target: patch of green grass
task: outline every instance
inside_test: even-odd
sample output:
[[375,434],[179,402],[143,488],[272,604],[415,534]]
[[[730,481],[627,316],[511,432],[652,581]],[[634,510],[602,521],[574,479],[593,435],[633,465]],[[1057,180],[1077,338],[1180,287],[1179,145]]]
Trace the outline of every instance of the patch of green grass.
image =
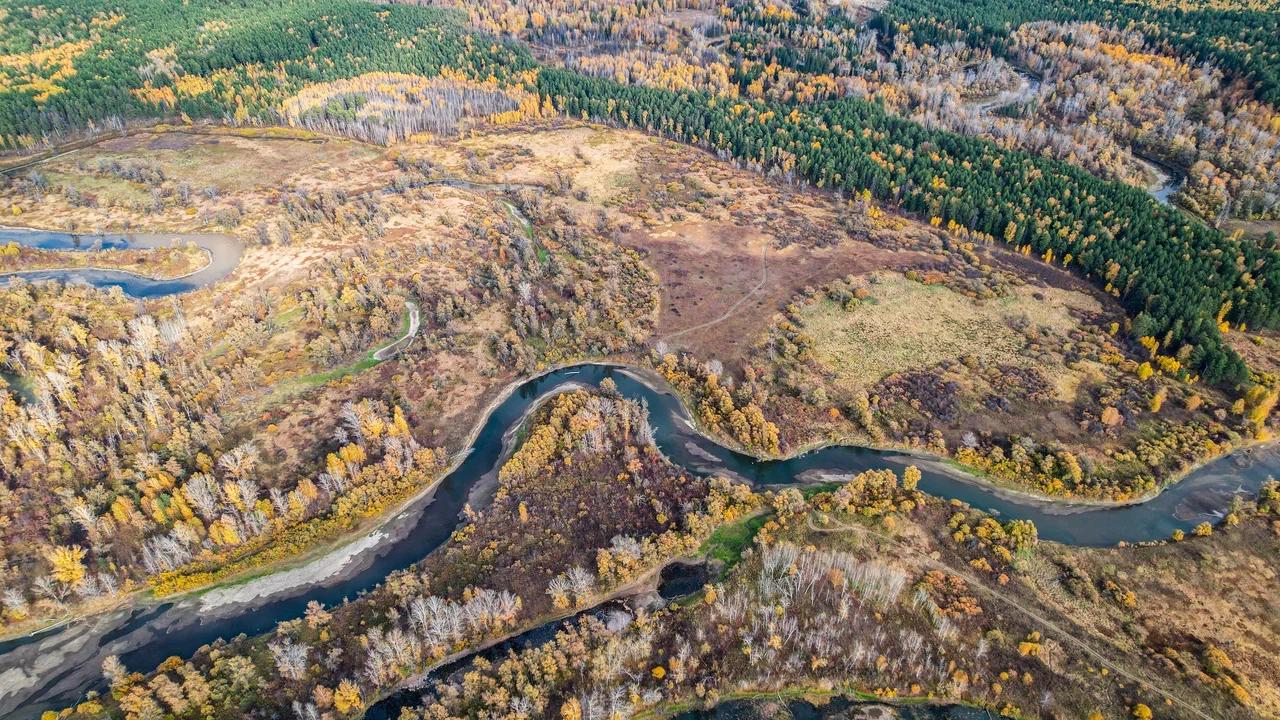
[[377,365],[378,361],[372,357],[372,353],[368,353],[361,359],[353,363],[323,372],[297,378],[291,381],[291,384],[297,384],[308,388],[324,384],[330,381],[338,379],[347,375],[357,373]]
[[297,305],[290,309],[277,315],[274,321],[277,327],[284,328],[289,327],[301,319],[303,315],[303,309],[301,305]]
[[768,519],[767,514],[757,514],[720,527],[703,543],[700,552],[724,563],[726,570],[738,562],[742,554],[752,543],[756,534]]
[[[358,360],[349,364],[321,372],[289,379],[278,385],[267,397],[267,405],[272,404],[299,392],[305,391],[349,375],[360,373],[380,363],[374,356],[374,353],[397,342],[407,333],[410,323],[410,314],[406,308],[396,339],[379,345],[368,351]],[[281,315],[276,322],[282,322],[297,310],[300,314],[301,308],[296,308]]]
[[839,482],[825,482],[816,484],[804,486],[799,489],[803,497],[807,500],[811,499],[817,495],[826,492],[834,492],[844,484]]

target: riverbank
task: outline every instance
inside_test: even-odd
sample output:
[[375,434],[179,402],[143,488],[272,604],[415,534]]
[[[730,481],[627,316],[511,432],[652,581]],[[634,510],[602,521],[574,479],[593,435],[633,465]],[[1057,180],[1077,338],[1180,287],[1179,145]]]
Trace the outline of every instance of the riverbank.
[[[1249,453],[1258,448],[1280,448],[1280,439],[1262,441],[1252,440],[1234,445],[1225,451],[1210,457],[1201,458],[1166,476],[1152,490],[1133,498],[1122,500],[1046,495],[962,463],[950,456],[926,451],[910,445],[890,443],[873,443],[864,438],[847,437],[815,439],[775,456],[762,455],[730,438],[712,432],[691,413],[686,413],[685,422],[705,439],[760,462],[788,462],[802,460],[807,456],[838,448],[858,448],[884,453],[895,453],[910,460],[924,469],[950,474],[956,479],[996,494],[1012,502],[1025,505],[1036,504],[1045,509],[1057,508],[1065,514],[1074,510],[1115,509],[1142,505],[1156,499],[1165,491],[1201,469],[1238,453]],[[692,398],[681,393],[651,368],[622,364],[623,371],[635,377],[653,391],[674,396],[687,409],[695,404]],[[822,476],[798,484],[815,484],[834,481],[849,475],[826,471]]]
[[[117,613],[93,617],[14,645],[0,662],[26,679],[14,676],[0,692],[0,716],[28,707],[33,718],[43,709],[69,705],[102,682],[97,669],[104,655],[117,654],[128,667],[153,667],[170,655],[185,656],[220,638],[265,632],[279,622],[302,615],[309,601],[334,604],[377,585],[391,572],[408,567],[447,542],[476,484],[498,466],[511,428],[520,424],[532,404],[570,385],[595,386],[611,378],[621,395],[648,403],[655,441],[670,461],[696,474],[738,476],[760,489],[788,487],[816,472],[855,473],[870,469],[888,468],[900,472],[910,465],[922,465],[918,457],[838,445],[789,460],[759,461],[721,446],[690,427],[687,410],[677,396],[649,388],[642,369],[600,361],[545,370],[532,380],[511,379],[488,400],[482,421],[472,426],[463,452],[455,454],[450,471],[401,506],[400,513],[387,513],[370,523],[385,530],[341,556],[311,566],[257,592],[250,583],[207,606],[199,596],[176,597],[162,603],[151,597]],[[1144,504],[1119,508],[1044,508],[1003,498],[989,486],[957,478],[955,469],[923,468],[919,489],[938,498],[957,500],[1007,519],[1030,519],[1038,525],[1041,540],[1088,546],[1113,546],[1120,542],[1163,540],[1175,529],[1188,529],[1201,522],[1215,520],[1237,494],[1254,492],[1268,476],[1280,475],[1280,455],[1270,452],[1251,455],[1249,469],[1222,471],[1212,463],[1170,491]],[[50,656],[59,658],[63,673],[30,674]],[[331,545],[349,546],[346,535]],[[289,559],[294,565],[303,564],[303,555]]]
[[[177,280],[191,275],[208,266],[213,256],[208,250],[192,245],[149,250],[136,249],[132,250],[92,251],[93,257],[81,257],[79,253],[73,252],[22,247],[16,260],[19,268],[3,271],[4,275],[19,275],[24,272],[45,271],[68,273],[80,270],[125,272],[145,280],[156,281]],[[146,271],[134,268],[147,267]]]
[[[1018,506],[1035,507],[1048,514],[1063,516],[1093,511],[1143,507],[1190,475],[1235,454],[1263,447],[1280,447],[1280,441],[1255,442],[1189,466],[1145,497],[1124,502],[1087,500],[1046,496],[1009,486],[976,473],[947,457],[905,447],[854,444],[833,440],[818,441],[779,457],[762,457],[710,434],[687,411],[688,401],[651,369],[618,359],[563,363],[528,378],[518,377],[506,383],[487,404],[471,428],[463,445],[434,482],[420,489],[385,512],[327,543],[304,553],[256,567],[206,585],[160,597],[143,588],[132,595],[139,606],[215,594],[218,605],[247,603],[342,577],[345,568],[360,555],[374,553],[397,536],[386,527],[408,511],[429,502],[435,489],[459,468],[497,408],[510,399],[519,388],[555,374],[582,367],[609,368],[635,380],[654,394],[671,397],[686,412],[677,418],[704,440],[757,463],[795,463],[831,450],[851,449],[876,453],[948,478]],[[498,462],[512,450],[511,434],[547,399],[585,384],[566,379],[531,401],[507,432]],[[788,486],[811,485],[846,480],[854,472],[814,467],[792,476]],[[729,469],[722,473],[764,490],[783,485],[764,483]],[[270,582],[267,588],[246,586],[254,583]],[[19,633],[30,636],[47,626]],[[701,460],[717,459],[713,453],[701,456]],[[474,488],[471,492],[483,494],[484,488]],[[0,639],[15,637],[11,632]]]
[[[604,361],[582,363],[567,362],[530,377],[517,377],[504,384],[486,405],[472,426],[461,449],[453,454],[449,463],[436,479],[383,513],[334,538],[332,542],[312,548],[305,552],[232,575],[209,584],[158,597],[148,587],[118,596],[121,600],[103,608],[65,618],[51,618],[37,626],[0,634],[0,642],[33,636],[68,622],[80,621],[128,607],[141,608],[203,597],[210,594],[217,595],[213,606],[241,604],[318,584],[322,581],[339,578],[349,562],[361,554],[376,552],[384,544],[396,539],[395,533],[387,531],[389,525],[420,504],[429,504],[436,489],[465,462],[479,435],[496,410],[521,387],[540,378],[580,365],[615,366]],[[575,383],[564,383],[540,396],[537,402],[523,412],[521,424],[536,410],[536,405],[563,392],[583,386]],[[245,587],[251,583],[266,581],[276,575],[287,576],[284,582],[273,582],[268,592]],[[365,542],[376,535],[376,542]]]
[[96,287],[118,287],[131,296],[141,298],[159,297],[198,290],[225,279],[239,267],[244,251],[244,245],[232,235],[213,233],[71,233],[20,226],[0,226],[0,243],[14,243],[43,250],[94,251],[108,252],[175,248],[190,244],[200,249],[207,256],[207,262],[201,267],[176,277],[153,277],[126,269],[93,266],[22,270],[0,273],[0,283],[19,278],[31,282],[51,280],[63,282],[84,281]]

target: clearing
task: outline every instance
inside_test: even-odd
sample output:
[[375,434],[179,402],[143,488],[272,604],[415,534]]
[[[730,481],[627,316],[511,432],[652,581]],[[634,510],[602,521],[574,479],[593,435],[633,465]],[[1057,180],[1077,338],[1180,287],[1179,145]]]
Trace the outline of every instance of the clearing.
[[[818,361],[834,372],[840,382],[870,386],[890,374],[969,357],[992,363],[1017,361],[1027,338],[1017,327],[1038,327],[1064,336],[1079,325],[1071,311],[1098,312],[1102,306],[1091,296],[1071,290],[1023,286],[1011,290],[1007,296],[989,300],[971,299],[942,284],[931,285],[896,274],[875,273],[852,284],[868,295],[848,310],[829,298],[808,305],[799,313],[805,328],[815,341],[814,353]],[[1045,367],[1046,372],[1062,370],[1057,367]]]

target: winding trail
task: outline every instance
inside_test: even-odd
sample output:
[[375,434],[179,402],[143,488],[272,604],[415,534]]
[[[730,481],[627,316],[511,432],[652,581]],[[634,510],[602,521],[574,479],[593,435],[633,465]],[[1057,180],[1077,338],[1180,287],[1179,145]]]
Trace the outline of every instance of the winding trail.
[[673,332],[656,339],[655,343],[667,342],[693,332],[724,322],[737,314],[742,305],[762,290],[768,279],[768,273],[767,254],[770,246],[766,243],[761,250],[761,258],[760,279],[736,301],[718,317],[678,331]]
[[963,568],[951,565],[934,558],[918,549],[868,527],[847,524],[826,515],[827,523],[822,526],[814,521],[814,514],[807,516],[808,529],[822,533],[842,533],[849,532],[874,537],[891,545],[901,554],[912,557],[927,566],[962,578],[971,586],[988,596],[1014,609],[1057,636],[1058,640],[1077,649],[1114,673],[1140,686],[1204,720],[1216,720],[1197,707],[1164,689],[1147,675],[1120,665],[1057,623],[1008,594],[987,585],[983,579]]
[[390,344],[376,350],[371,354],[374,360],[383,361],[393,357],[409,346],[416,337],[420,326],[420,308],[416,302],[406,300],[405,304],[408,311],[409,325],[405,335]]

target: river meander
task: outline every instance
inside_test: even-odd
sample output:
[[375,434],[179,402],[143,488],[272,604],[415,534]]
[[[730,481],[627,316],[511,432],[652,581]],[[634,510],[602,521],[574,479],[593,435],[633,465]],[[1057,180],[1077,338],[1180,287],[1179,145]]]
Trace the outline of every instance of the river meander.
[[0,227],[0,246],[13,242],[21,245],[49,250],[98,251],[175,247],[189,242],[204,250],[209,258],[208,264],[193,272],[178,278],[158,279],[123,270],[88,267],[23,271],[0,273],[0,284],[20,278],[32,282],[56,280],[67,283],[83,282],[99,288],[119,287],[128,295],[138,298],[155,298],[193,291],[223,279],[238,266],[243,252],[242,244],[231,236],[208,233],[80,234],[22,228]]
[[389,573],[409,566],[448,540],[473,489],[493,473],[502,459],[506,438],[539,400],[567,387],[596,386],[607,377],[613,379],[622,394],[648,403],[657,443],[666,455],[692,473],[727,475],[763,488],[836,480],[874,467],[900,470],[913,463],[922,469],[921,490],[941,498],[953,498],[1006,518],[1033,519],[1043,539],[1070,544],[1102,546],[1167,538],[1172,532],[1221,517],[1235,496],[1252,494],[1270,476],[1280,474],[1280,455],[1274,447],[1249,448],[1205,465],[1149,501],[1121,506],[1083,505],[1039,499],[999,489],[937,459],[922,455],[849,446],[826,447],[787,460],[759,460],[724,447],[695,430],[681,401],[661,383],[619,366],[587,364],[557,370],[519,384],[484,420],[463,461],[435,487],[375,531],[293,572],[295,582],[276,582],[283,573],[254,580],[245,585],[161,603],[150,601],[107,615],[87,618],[25,638],[0,643],[0,717],[33,719],[46,709],[63,707],[78,700],[86,690],[102,687],[99,666],[105,656],[116,653],[130,669],[148,670],[170,656],[187,657],[203,645],[222,638],[266,632],[283,620],[300,616],[311,599],[330,605],[375,586]]

